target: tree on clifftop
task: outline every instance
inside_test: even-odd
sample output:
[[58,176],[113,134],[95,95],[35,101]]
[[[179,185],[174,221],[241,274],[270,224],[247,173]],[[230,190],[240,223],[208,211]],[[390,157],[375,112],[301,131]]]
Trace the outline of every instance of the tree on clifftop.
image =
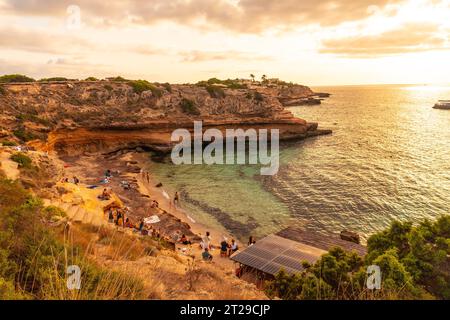
[[262,82],[265,83],[267,81],[267,77],[264,73],[261,78]]

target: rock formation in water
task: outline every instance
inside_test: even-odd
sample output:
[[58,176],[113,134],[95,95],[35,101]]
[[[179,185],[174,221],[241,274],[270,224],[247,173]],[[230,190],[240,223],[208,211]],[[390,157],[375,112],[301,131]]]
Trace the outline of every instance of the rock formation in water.
[[222,130],[229,128],[255,129],[266,128],[280,128],[280,139],[298,139],[331,132],[327,130],[317,130],[317,123],[308,123],[304,120],[296,118],[282,106],[303,99],[310,99],[314,94],[308,87],[297,85],[286,87],[263,87],[247,89],[237,89],[189,85],[147,84],[143,89],[138,82],[128,81],[66,81],[64,82],[39,82],[2,84],[0,95],[0,128],[2,139],[27,141],[37,148],[51,150],[56,149],[67,154],[79,154],[85,152],[111,152],[126,148],[144,147],[167,152],[173,144],[170,140],[171,132],[177,128],[186,128],[192,130],[194,120],[202,120],[204,129],[212,127]]

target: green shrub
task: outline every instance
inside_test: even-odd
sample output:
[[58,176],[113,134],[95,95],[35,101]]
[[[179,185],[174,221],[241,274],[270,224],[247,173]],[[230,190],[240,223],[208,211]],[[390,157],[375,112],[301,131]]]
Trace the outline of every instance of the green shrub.
[[84,80],[87,81],[96,81],[100,80],[92,76],[88,77]]
[[116,76],[118,77],[111,78],[110,81],[121,82],[125,82],[130,81],[120,76]]
[[57,221],[67,216],[64,210],[63,210],[58,207],[52,206],[48,206],[44,208],[43,207],[42,214],[43,216],[46,220],[51,221]]
[[32,82],[36,81],[32,78],[28,77],[24,75],[16,74],[8,74],[10,75],[6,75],[0,76],[0,83],[4,83],[23,82]]
[[70,79],[63,77],[51,77],[49,78],[43,78],[38,81],[41,82],[54,82],[63,81],[67,81]]
[[254,99],[259,102],[262,102],[264,99],[263,95],[260,93],[256,91],[254,93]]
[[163,83],[162,85],[166,90],[167,91],[170,93],[172,93],[172,88],[170,84],[168,83]]
[[50,126],[51,124],[49,120],[41,118],[33,114],[20,114],[16,116],[16,119],[23,122],[24,121],[28,121],[41,124],[45,126]]
[[19,152],[12,155],[11,155],[10,159],[15,162],[18,163],[20,168],[31,168],[32,162],[31,158],[24,154]]
[[2,146],[17,146],[17,143],[13,141],[5,140],[4,140],[1,142]]
[[205,88],[212,98],[223,98],[225,97],[225,93],[223,89],[219,87],[213,85],[209,85],[205,87]]
[[181,108],[183,112],[188,114],[195,115],[200,115],[200,112],[195,103],[195,102],[186,98],[183,98],[181,101]]
[[220,84],[225,86],[230,89],[247,89],[247,85],[245,84],[239,83],[241,82],[237,79],[234,80],[230,79],[225,80],[221,80],[217,78],[210,78],[209,80],[205,81],[200,81],[195,85],[202,87],[206,87],[212,85],[216,85]]
[[32,140],[36,138],[34,134],[25,130],[26,129],[21,128],[13,131],[13,134],[22,141],[25,142]]
[[145,80],[134,80],[129,82],[129,84],[133,89],[135,93],[139,94],[145,91],[146,91],[150,90],[155,97],[160,98],[163,94],[162,90]]
[[0,97],[2,95],[6,95],[7,91],[3,86],[0,86]]
[[245,84],[243,84],[235,82],[236,81],[232,81],[228,83],[227,82],[227,87],[230,89],[246,89],[249,87]]

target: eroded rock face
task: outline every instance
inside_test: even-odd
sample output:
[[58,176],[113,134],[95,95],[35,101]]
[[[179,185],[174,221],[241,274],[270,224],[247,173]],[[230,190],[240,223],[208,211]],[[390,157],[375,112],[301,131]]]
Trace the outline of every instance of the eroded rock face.
[[75,82],[4,84],[5,93],[0,96],[0,108],[1,129],[11,132],[19,130],[31,134],[31,138],[40,138],[39,142],[31,142],[35,147],[45,149],[55,149],[72,154],[87,152],[108,152],[122,148],[148,147],[155,150],[166,151],[172,147],[170,139],[171,132],[177,128],[187,128],[192,131],[193,120],[203,120],[204,129],[214,127],[224,131],[227,128],[278,128],[282,139],[302,138],[328,132],[317,130],[317,125],[312,125],[301,119],[296,118],[284,108],[280,100],[287,99],[302,99],[314,93],[307,87],[297,86],[275,88],[237,89],[223,88],[224,96],[220,98],[213,98],[205,88],[193,85],[155,86],[154,90],[148,90],[137,94],[129,82],[97,81],[93,82],[79,81]]

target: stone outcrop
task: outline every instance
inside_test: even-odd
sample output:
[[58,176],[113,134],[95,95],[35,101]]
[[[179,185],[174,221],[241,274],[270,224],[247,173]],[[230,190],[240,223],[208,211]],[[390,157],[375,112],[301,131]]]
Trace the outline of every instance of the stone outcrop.
[[37,148],[50,150],[55,149],[70,154],[85,152],[112,152],[119,149],[142,147],[165,152],[171,148],[170,134],[175,128],[185,128],[192,130],[194,120],[202,120],[204,129],[213,127],[222,130],[229,128],[255,129],[266,128],[276,128],[280,130],[281,139],[298,139],[331,132],[327,130],[318,130],[317,125],[294,117],[283,105],[282,101],[308,98],[313,92],[306,86],[296,86],[278,88],[238,89],[223,88],[224,94],[221,98],[214,97],[203,87],[192,85],[156,85],[142,92],[135,90],[129,82],[99,81],[70,81],[72,82],[28,83],[3,84],[4,92],[0,97],[0,129],[11,133],[15,131],[25,134],[34,139],[30,144]]

